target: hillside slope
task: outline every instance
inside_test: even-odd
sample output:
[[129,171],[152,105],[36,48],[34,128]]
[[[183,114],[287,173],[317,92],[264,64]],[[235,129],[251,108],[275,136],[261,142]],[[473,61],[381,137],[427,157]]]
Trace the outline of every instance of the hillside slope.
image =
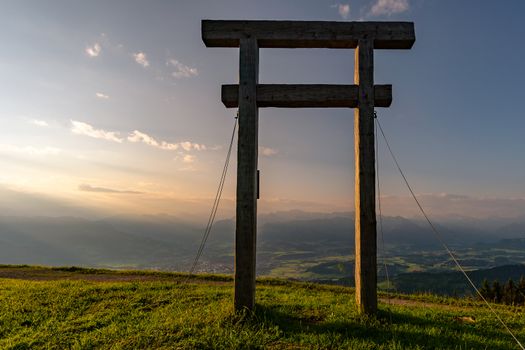
[[[194,278],[186,283],[186,276],[182,274],[128,271],[121,272],[88,269],[0,266],[0,349],[62,349],[66,348],[139,349],[152,348],[175,349],[225,349],[244,348],[291,349],[517,349],[516,344],[484,306],[476,301],[426,296],[404,296],[382,295],[379,316],[375,318],[360,317],[355,313],[354,294],[351,288],[291,282],[282,280],[259,279],[257,287],[257,309],[252,317],[242,321],[232,314],[232,285],[230,277],[211,275]],[[525,328],[524,309],[493,305],[500,315],[517,334],[520,339],[525,340]]]

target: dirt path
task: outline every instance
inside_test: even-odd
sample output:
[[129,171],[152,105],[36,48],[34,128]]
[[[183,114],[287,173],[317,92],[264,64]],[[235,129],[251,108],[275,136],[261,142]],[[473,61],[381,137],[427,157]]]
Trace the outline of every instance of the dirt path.
[[451,311],[466,310],[474,308],[479,308],[479,305],[463,305],[459,306],[447,304],[433,303],[424,301],[416,300],[412,300],[400,298],[379,298],[379,302],[383,304],[390,305],[402,306],[406,307],[427,308],[442,309]]
[[426,302],[414,300],[410,300],[397,298],[379,298],[379,301],[384,304],[398,305],[403,306],[425,307],[434,307],[438,306],[449,307],[453,307],[449,305],[444,305]]

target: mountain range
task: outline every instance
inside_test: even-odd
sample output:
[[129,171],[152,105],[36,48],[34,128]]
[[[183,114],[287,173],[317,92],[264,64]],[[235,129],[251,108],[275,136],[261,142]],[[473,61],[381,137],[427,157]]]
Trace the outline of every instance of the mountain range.
[[[153,216],[115,216],[99,219],[89,219],[71,216],[61,217],[36,217],[6,216],[0,217],[0,264],[76,265],[89,266],[155,268],[184,271],[192,260],[200,242],[204,229],[202,225],[167,215]],[[265,256],[276,252],[289,253],[305,252],[306,256],[313,258],[331,255],[353,255],[354,213],[314,213],[299,211],[260,214],[258,235],[259,261],[264,265]],[[495,245],[510,246],[525,245],[525,222],[502,222],[495,225],[486,225],[487,229],[479,225],[471,225],[463,222],[436,223],[443,240],[453,247],[487,247]],[[399,217],[382,217],[383,236],[386,247],[394,249],[438,250],[442,248],[425,222]],[[217,261],[225,266],[232,264],[234,236],[234,222],[231,218],[215,222],[202,259],[210,264]]]

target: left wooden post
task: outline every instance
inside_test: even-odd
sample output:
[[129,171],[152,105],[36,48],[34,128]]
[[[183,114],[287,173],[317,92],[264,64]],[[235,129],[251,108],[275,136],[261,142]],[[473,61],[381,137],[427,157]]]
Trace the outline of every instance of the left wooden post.
[[258,111],[256,93],[256,89],[258,81],[259,52],[257,38],[247,35],[239,41],[240,52],[239,65],[239,114],[237,174],[236,217],[235,260],[235,284],[234,307],[236,311],[253,310],[255,303],[255,286],[257,207],[257,174],[258,152]]

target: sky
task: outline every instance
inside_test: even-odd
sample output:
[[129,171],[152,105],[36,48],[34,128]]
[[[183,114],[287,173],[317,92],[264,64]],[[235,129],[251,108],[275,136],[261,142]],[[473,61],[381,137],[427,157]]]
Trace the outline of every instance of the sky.
[[[375,54],[375,83],[393,85],[393,106],[376,110],[391,144],[411,184],[433,216],[514,217],[525,215],[525,119],[519,102],[525,100],[525,44],[524,3],[520,1],[386,0],[354,1],[159,1],[2,1],[0,41],[0,207],[12,213],[61,215],[79,207],[84,215],[143,214],[164,214],[203,217],[211,208],[233,127],[235,110],[225,108],[220,101],[220,85],[238,82],[238,48],[206,48],[201,39],[200,25],[201,19],[251,19],[352,21],[415,21],[416,41],[412,50],[377,50]],[[349,109],[260,109],[259,134],[261,182],[260,212],[296,209],[310,211],[352,211],[354,202],[353,111]],[[353,83],[353,50],[307,49],[260,49],[260,83]],[[412,216],[417,212],[380,138],[378,152],[382,201],[386,214]],[[230,217],[234,211],[236,158],[232,159],[219,216]]]

